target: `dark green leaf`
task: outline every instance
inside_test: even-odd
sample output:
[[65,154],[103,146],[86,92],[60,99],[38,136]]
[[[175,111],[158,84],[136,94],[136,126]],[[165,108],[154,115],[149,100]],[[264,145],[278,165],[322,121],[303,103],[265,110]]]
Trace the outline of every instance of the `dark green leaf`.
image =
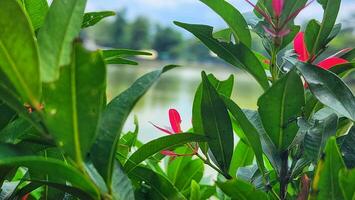
[[250,165],[253,163],[254,156],[254,152],[252,148],[248,145],[243,142],[244,141],[239,141],[234,151],[233,156],[231,163],[230,169],[229,170],[229,174],[231,174],[234,178],[236,175],[237,171],[239,167],[242,167]]
[[177,66],[167,66],[162,69],[154,71],[147,74],[138,79],[132,86],[115,98],[107,105],[102,115],[99,123],[99,127],[97,131],[97,137],[90,154],[93,162],[98,171],[107,183],[111,183],[111,178],[113,163],[115,156],[118,141],[124,124],[129,114],[138,100],[143,96],[146,92],[159,78],[161,74],[170,69]]
[[179,22],[173,22],[177,25],[187,30],[193,34],[206,45],[209,49],[215,53],[222,59],[236,67],[243,69],[250,73],[258,82],[262,87],[265,90],[269,88],[269,84],[264,70],[261,64],[257,58],[251,50],[242,43],[236,44],[221,42],[214,38],[212,34],[213,32],[213,28],[209,26],[203,25],[186,24]]
[[[1,130],[16,116],[16,112],[14,111],[8,106],[0,101],[0,114],[1,112],[0,119],[0,130]],[[1,88],[0,90],[1,92]]]
[[93,26],[102,20],[107,17],[114,16],[115,14],[115,12],[111,11],[102,11],[98,12],[89,12],[84,14],[82,25],[82,28],[86,28],[92,26]]
[[228,173],[229,168],[233,153],[234,144],[233,137],[233,132],[231,120],[228,113],[227,109],[223,101],[220,97],[217,91],[211,83],[208,78],[204,71],[202,74],[202,89],[201,112],[201,117],[203,128],[204,133],[209,139],[207,143],[211,152],[216,160],[217,161],[216,165],[218,165],[223,172]]
[[205,141],[208,139],[205,137],[200,135],[196,135],[189,133],[180,133],[162,137],[149,142],[145,144],[132,154],[127,161],[124,166],[124,170],[128,173],[132,173],[130,172],[135,168],[142,162],[146,159],[163,150],[167,149],[181,145],[191,142],[196,142]]
[[295,71],[291,71],[278,81],[267,91],[259,98],[258,103],[258,108],[263,125],[268,135],[276,147],[279,152],[287,149],[292,142],[296,135],[298,130],[296,118],[300,115],[302,107],[305,103],[304,91],[302,81],[301,79]]
[[350,130],[347,135],[342,136],[338,138],[338,142],[340,150],[341,150],[344,160],[348,168],[355,168],[355,127],[354,125]]
[[340,188],[339,179],[339,171],[345,167],[345,165],[338,148],[335,137],[329,139],[325,148],[325,158],[320,160],[318,163],[315,175],[313,182],[313,190],[312,194],[315,199],[320,199],[335,200],[344,199],[342,192]]
[[244,181],[238,179],[234,179],[234,180],[229,181],[222,183],[224,182],[217,182],[218,187],[222,189],[222,191],[232,198],[232,199],[237,200],[243,199],[244,200],[255,200],[268,199],[267,194],[260,190],[256,190],[253,185]]
[[0,69],[4,72],[24,101],[29,103],[36,108],[39,108],[39,101],[41,94],[41,85],[39,67],[39,62],[37,48],[34,38],[33,30],[27,17],[23,10],[17,1],[9,0],[0,1],[0,27],[2,27],[0,34]]
[[330,72],[319,67],[304,63],[301,63],[296,66],[303,76],[308,84],[311,91],[318,100],[325,105],[333,109],[337,112],[354,121],[355,119],[355,98],[351,91],[341,79],[331,72]]
[[163,200],[182,200],[186,199],[170,181],[163,176],[147,168],[141,167],[137,167],[130,173],[130,177],[144,183],[145,184],[149,185],[149,190],[146,195],[147,195],[146,199]]
[[114,167],[112,177],[112,184],[111,189],[112,187],[112,192],[113,200],[134,200],[134,190],[132,184],[130,180],[121,168],[117,161],[114,161]]
[[106,60],[107,59],[118,57],[136,56],[139,55],[149,56],[152,55],[150,52],[140,51],[125,49],[113,49],[111,50],[103,50],[103,56]]
[[51,82],[59,78],[60,73],[59,72],[60,67],[66,65],[70,64],[71,59],[72,45],[73,40],[78,35],[80,31],[86,4],[86,0],[54,0],[51,5],[43,25],[39,31],[38,36],[38,41],[40,56],[41,77],[43,82]]
[[44,87],[45,115],[45,120],[49,130],[55,137],[59,146],[63,148],[66,153],[80,165],[90,149],[95,136],[96,129],[102,109],[105,104],[103,97],[106,91],[106,67],[101,55],[99,52],[92,53],[87,51],[80,45],[75,45],[72,58],[73,61],[70,65],[62,67],[60,79],[52,83],[46,83]]
[[349,61],[353,61],[355,58],[355,48],[353,48],[351,49],[343,55],[340,57]]
[[223,19],[228,25],[232,31],[233,34],[235,38],[238,42],[242,42],[245,45],[250,48],[251,46],[251,37],[248,25],[242,14],[235,8],[225,0],[200,0],[204,3],[217,13],[217,14],[223,18]]

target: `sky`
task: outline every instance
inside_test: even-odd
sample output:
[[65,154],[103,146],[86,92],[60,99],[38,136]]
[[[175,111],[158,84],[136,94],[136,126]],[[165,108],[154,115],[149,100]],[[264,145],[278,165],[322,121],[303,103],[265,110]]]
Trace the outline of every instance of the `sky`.
[[[220,27],[224,27],[224,22],[205,5],[198,0],[88,0],[87,11],[112,10],[118,10],[125,9],[129,18],[132,19],[137,16],[145,16],[149,18],[154,22],[163,24],[173,26],[173,21],[180,21],[190,23],[197,23],[210,25]],[[322,19],[322,8],[317,2],[313,2],[310,6],[303,10],[301,14],[296,21],[299,23],[310,17],[318,19]],[[343,0],[341,6],[341,11],[338,19],[346,18],[350,13],[355,13],[355,0]],[[247,4],[244,0],[227,0],[237,7],[242,12],[247,12],[252,10],[252,7]]]

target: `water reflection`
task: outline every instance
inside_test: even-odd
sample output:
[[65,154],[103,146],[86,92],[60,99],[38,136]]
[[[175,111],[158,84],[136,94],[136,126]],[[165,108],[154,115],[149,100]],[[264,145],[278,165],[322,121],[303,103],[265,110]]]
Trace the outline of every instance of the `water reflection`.
[[[125,131],[133,129],[133,116],[137,115],[139,120],[140,130],[139,140],[148,141],[164,135],[153,127],[149,122],[153,122],[163,126],[168,124],[168,114],[167,112],[169,108],[176,108],[182,114],[182,127],[186,130],[191,127],[191,113],[194,94],[201,80],[200,75],[201,70],[205,70],[208,73],[212,73],[220,79],[226,79],[231,74],[235,74],[235,84],[234,91],[232,95],[234,100],[243,108],[255,109],[258,96],[262,93],[261,89],[256,83],[252,77],[241,71],[231,67],[222,65],[185,63],[181,65],[184,67],[174,69],[164,74],[160,80],[137,104],[126,124],[124,129]],[[127,88],[137,79],[144,74],[159,68],[168,63],[148,61],[140,64],[140,66],[110,66],[108,72],[108,99],[112,98]]]

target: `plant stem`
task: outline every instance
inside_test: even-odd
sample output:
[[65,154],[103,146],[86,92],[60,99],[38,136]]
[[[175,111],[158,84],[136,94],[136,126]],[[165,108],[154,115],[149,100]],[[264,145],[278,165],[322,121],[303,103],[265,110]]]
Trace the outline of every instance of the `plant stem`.
[[216,171],[221,174],[227,179],[232,179],[232,176],[227,173],[226,173],[222,171],[211,163],[209,160],[210,159],[206,159],[199,154],[197,152],[196,156],[200,158],[204,163],[212,168]]
[[280,194],[279,196],[281,200],[286,200],[287,192],[287,187],[289,179],[288,168],[288,151],[284,151],[286,152],[282,152],[280,156],[281,158],[281,168],[279,176],[280,190]]

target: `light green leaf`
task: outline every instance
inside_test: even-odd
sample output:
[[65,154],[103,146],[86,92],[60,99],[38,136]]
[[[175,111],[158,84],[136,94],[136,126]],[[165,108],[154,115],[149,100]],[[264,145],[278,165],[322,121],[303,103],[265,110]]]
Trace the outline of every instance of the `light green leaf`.
[[235,179],[230,181],[224,182],[217,182],[217,186],[222,189],[223,192],[229,196],[234,200],[261,200],[268,199],[268,197],[266,193],[260,190],[256,190],[254,186],[249,183],[246,182],[238,179]]
[[6,75],[22,98],[22,100],[27,102],[36,108],[39,108],[40,103],[39,102],[41,94],[41,85],[39,69],[39,61],[37,47],[34,38],[33,30],[27,17],[22,8],[17,1],[11,0],[2,0],[0,3],[0,27],[2,27],[0,33],[0,68]]
[[49,8],[47,0],[21,0],[25,10],[26,10],[29,17],[31,21],[33,29],[36,30],[42,26],[44,22],[45,18]]
[[346,169],[341,169],[339,173],[339,183],[344,196],[345,200],[353,200],[355,197],[355,169],[348,170]]
[[287,149],[292,142],[296,135],[298,130],[297,121],[297,117],[301,114],[301,110],[305,102],[304,91],[302,81],[298,74],[294,71],[290,71],[259,98],[258,103],[258,108],[262,122],[267,134],[275,145],[278,151],[280,152]]
[[61,66],[70,64],[72,48],[72,43],[75,37],[77,37],[80,31],[86,4],[86,0],[54,0],[51,5],[43,25],[39,31],[38,36],[38,41],[40,56],[40,66],[42,81],[45,82],[51,82],[59,78],[59,70]]
[[234,151],[233,156],[231,163],[230,169],[229,170],[229,174],[230,174],[234,177],[236,177],[236,174],[239,167],[242,167],[250,165],[253,163],[254,156],[254,152],[252,148],[253,147],[251,147],[243,142],[244,141],[239,141]]
[[200,190],[200,186],[196,181],[192,180],[190,188],[190,200],[200,200],[201,198]]
[[66,153],[80,165],[86,157],[95,137],[95,133],[103,106],[105,105],[104,98],[106,86],[106,69],[105,64],[100,53],[96,52],[92,53],[87,51],[80,45],[75,45],[72,58],[73,62],[69,66],[64,66],[61,70],[61,75],[58,81],[51,83],[46,83],[43,90],[44,96],[44,101],[46,106],[45,111],[45,122],[50,132],[56,139],[59,146],[63,148]]

